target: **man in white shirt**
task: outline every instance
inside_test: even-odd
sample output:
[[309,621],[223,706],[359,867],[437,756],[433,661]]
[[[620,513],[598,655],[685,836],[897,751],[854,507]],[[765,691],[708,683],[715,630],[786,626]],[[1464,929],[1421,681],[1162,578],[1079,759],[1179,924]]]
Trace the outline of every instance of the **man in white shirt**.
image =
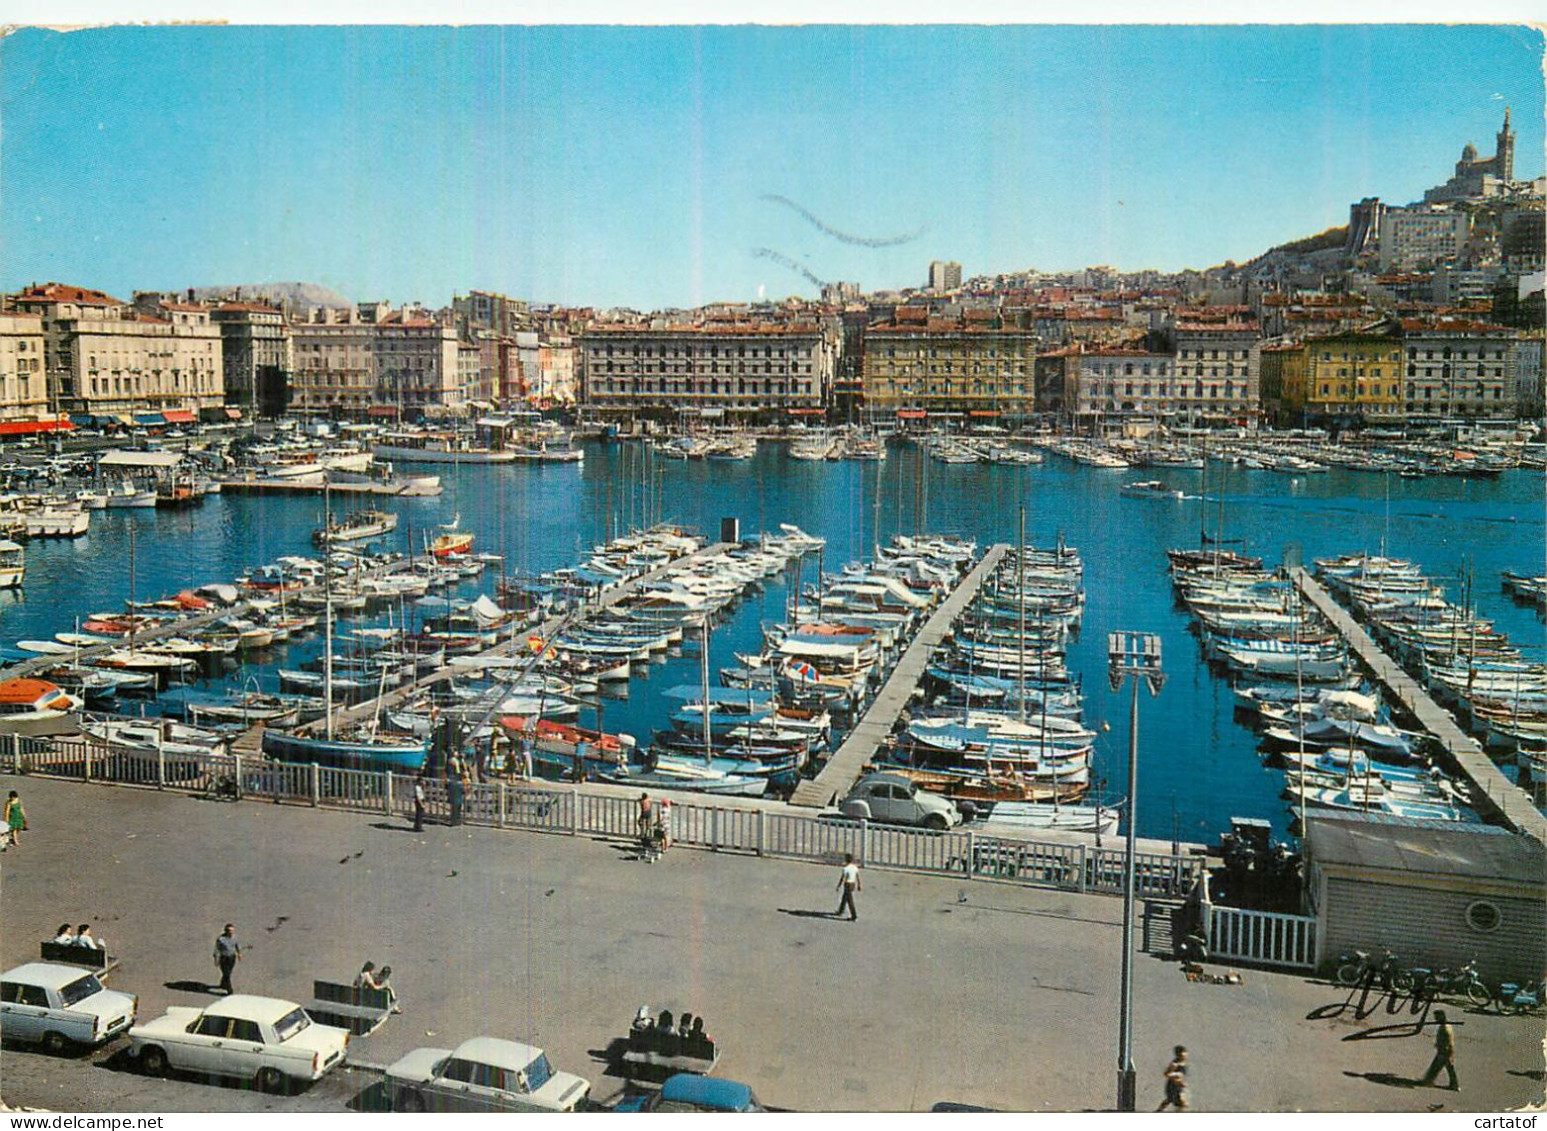
[[414,824],[413,828],[415,832],[422,832],[425,809],[427,800],[423,777],[423,773],[414,781],[413,793],[414,815]]
[[106,947],[105,940],[98,941],[92,938],[89,924],[83,923],[78,927],[73,945],[102,949]]
[[845,861],[836,890],[842,894],[839,908],[834,913],[834,917],[841,916],[845,907],[849,910],[851,921],[857,921],[857,912],[854,896],[861,888],[859,866],[854,860],[852,854],[845,854]]

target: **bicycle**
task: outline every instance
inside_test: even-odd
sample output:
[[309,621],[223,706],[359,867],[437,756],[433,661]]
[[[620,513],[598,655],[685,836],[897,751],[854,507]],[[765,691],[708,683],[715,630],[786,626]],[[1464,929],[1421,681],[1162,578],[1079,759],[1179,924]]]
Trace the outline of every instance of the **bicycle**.
[[1368,980],[1378,980],[1384,989],[1408,992],[1413,988],[1415,980],[1413,971],[1397,967],[1397,957],[1389,948],[1383,947],[1383,955],[1378,963],[1371,963],[1369,951],[1355,950],[1351,956],[1346,954],[1340,957],[1340,964],[1336,971],[1336,980],[1344,986],[1356,986]]

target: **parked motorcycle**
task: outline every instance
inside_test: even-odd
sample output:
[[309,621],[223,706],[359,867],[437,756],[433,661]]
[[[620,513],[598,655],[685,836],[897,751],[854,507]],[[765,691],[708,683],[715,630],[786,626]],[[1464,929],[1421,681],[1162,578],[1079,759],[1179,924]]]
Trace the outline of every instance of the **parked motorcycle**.
[[1444,968],[1434,970],[1423,967],[1415,967],[1405,973],[1411,979],[1410,991],[1415,998],[1463,997],[1471,1004],[1480,1008],[1486,1007],[1493,999],[1492,991],[1480,980],[1475,958],[1458,969]]
[[1505,982],[1501,985],[1495,998],[1495,1004],[1501,1014],[1511,1015],[1523,1012],[1536,1012],[1542,1008],[1542,982],[1530,982],[1522,984]]

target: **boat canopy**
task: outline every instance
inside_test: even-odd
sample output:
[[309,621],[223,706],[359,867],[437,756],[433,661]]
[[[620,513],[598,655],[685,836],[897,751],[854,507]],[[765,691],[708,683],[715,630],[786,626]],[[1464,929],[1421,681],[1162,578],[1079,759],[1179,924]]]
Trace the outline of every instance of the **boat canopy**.
[[121,450],[111,450],[102,455],[98,462],[98,467],[113,467],[151,469],[169,469],[174,467],[184,458],[181,452],[145,452]]
[[787,639],[779,643],[777,651],[782,655],[791,656],[806,656],[837,659],[852,664],[858,663],[861,649],[857,646],[849,644]]

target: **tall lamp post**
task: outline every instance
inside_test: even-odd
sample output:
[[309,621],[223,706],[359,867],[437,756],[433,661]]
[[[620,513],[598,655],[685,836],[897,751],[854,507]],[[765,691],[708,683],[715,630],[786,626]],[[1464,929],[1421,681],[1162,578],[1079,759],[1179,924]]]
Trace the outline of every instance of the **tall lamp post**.
[[1136,1082],[1132,1054],[1132,965],[1135,876],[1138,715],[1138,689],[1141,681],[1147,684],[1152,695],[1158,695],[1165,679],[1161,665],[1161,640],[1156,634],[1119,631],[1108,634],[1109,680],[1113,692],[1120,691],[1124,680],[1132,679],[1128,765],[1127,828],[1125,855],[1117,1093],[1117,1111],[1134,1112],[1136,1101]]

